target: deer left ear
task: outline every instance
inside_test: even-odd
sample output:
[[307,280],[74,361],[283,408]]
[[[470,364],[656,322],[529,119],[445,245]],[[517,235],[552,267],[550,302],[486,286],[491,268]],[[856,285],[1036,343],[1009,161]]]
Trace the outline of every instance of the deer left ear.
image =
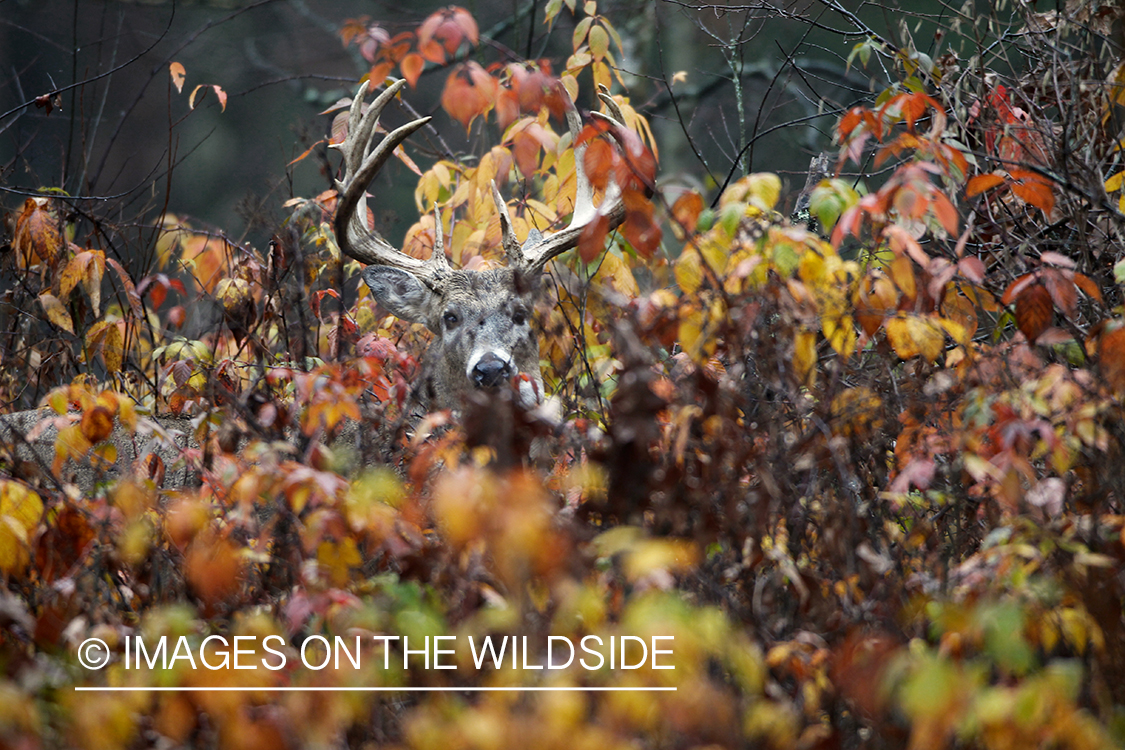
[[380,265],[369,265],[363,269],[362,275],[376,300],[393,315],[407,321],[419,323],[429,326],[429,311],[437,295],[412,275],[399,269]]

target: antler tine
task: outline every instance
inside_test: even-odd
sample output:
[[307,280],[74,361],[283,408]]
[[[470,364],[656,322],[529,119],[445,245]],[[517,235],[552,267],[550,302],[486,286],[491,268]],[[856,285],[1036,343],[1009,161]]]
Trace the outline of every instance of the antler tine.
[[371,181],[402,142],[430,121],[429,117],[420,118],[405,124],[386,135],[375,147],[371,147],[379,117],[387,105],[406,82],[399,80],[388,86],[372,103],[366,113],[361,112],[369,81],[361,85],[349,110],[348,133],[343,143],[332,145],[344,156],[344,177],[336,182],[339,195],[336,216],[336,238],[341,251],[362,263],[391,266],[412,274],[434,289],[440,288],[448,269],[443,251],[434,253],[427,262],[407,255],[391,245],[376,232],[366,227],[366,190]]
[[[608,219],[610,229],[616,228],[625,219],[625,208],[620,188],[611,177],[600,207],[593,204],[594,191],[584,167],[584,157],[587,147],[584,143],[574,147],[576,186],[575,205],[570,224],[563,230],[542,236],[537,232],[530,233],[522,248],[515,239],[506,206],[494,187],[494,198],[500,211],[504,245],[509,256],[520,269],[532,273],[541,272],[547,262],[563,252],[576,246],[585,227],[602,216]],[[567,97],[567,120],[573,143],[577,142],[581,129],[581,119],[573,102]],[[606,91],[600,91],[599,97],[611,111],[610,116],[596,114],[618,125],[623,118],[620,109]]]

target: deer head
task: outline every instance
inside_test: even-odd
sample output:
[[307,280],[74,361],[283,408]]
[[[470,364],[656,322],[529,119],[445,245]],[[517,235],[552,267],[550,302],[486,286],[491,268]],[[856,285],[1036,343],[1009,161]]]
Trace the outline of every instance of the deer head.
[[[407,255],[366,227],[366,188],[399,144],[429,121],[428,117],[408,122],[374,144],[375,127],[381,112],[405,83],[398,81],[387,87],[363,113],[362,105],[369,83],[362,83],[350,108],[347,137],[337,147],[344,156],[344,176],[337,184],[339,194],[336,218],[336,239],[343,253],[367,265],[361,273],[377,302],[401,319],[423,324],[435,335],[423,361],[423,380],[418,396],[431,408],[457,408],[472,389],[497,389],[518,381],[520,400],[527,406],[542,400],[543,384],[539,368],[538,332],[532,317],[544,267],[552,258],[577,245],[583,227],[601,216],[606,216],[612,229],[621,223],[626,213],[619,188],[611,182],[599,207],[594,206],[594,192],[583,166],[584,145],[575,146],[577,195],[571,223],[564,229],[543,235],[534,229],[522,244],[517,241],[505,202],[493,183],[492,192],[501,219],[502,239],[508,263],[506,268],[478,271],[452,269],[445,256],[440,218],[436,223],[436,240],[430,259],[424,261]],[[576,144],[582,120],[568,98],[568,127]],[[600,95],[612,114],[601,116],[617,125],[623,119],[619,108],[607,94]]]

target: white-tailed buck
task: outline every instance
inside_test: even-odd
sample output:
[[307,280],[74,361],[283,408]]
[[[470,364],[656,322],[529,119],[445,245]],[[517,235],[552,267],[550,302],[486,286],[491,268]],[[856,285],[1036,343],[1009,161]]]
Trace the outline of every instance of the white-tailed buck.
[[[379,115],[405,82],[398,81],[387,87],[363,113],[363,102],[369,83],[361,85],[351,105],[346,140],[336,146],[344,156],[344,176],[337,183],[339,196],[336,218],[336,238],[343,253],[367,265],[361,272],[375,299],[387,310],[401,319],[423,324],[435,335],[423,361],[423,381],[417,395],[430,408],[457,408],[471,389],[496,389],[510,383],[518,383],[521,402],[530,406],[543,398],[543,384],[539,366],[538,332],[532,314],[546,262],[577,245],[583,228],[601,216],[607,217],[611,230],[622,222],[626,212],[619,187],[611,180],[600,206],[594,206],[594,191],[583,167],[585,145],[575,145],[576,197],[572,220],[565,229],[544,235],[533,229],[522,246],[516,239],[507,207],[493,183],[492,192],[501,219],[502,239],[508,263],[506,268],[478,271],[452,269],[445,256],[440,219],[436,223],[436,240],[430,259],[421,261],[395,248],[366,225],[366,189],[397,146],[430,120],[426,117],[404,124],[374,144],[375,129]],[[567,121],[573,140],[577,144],[581,121],[568,97]],[[620,127],[621,111],[609,96],[602,94],[611,116],[599,115]]]

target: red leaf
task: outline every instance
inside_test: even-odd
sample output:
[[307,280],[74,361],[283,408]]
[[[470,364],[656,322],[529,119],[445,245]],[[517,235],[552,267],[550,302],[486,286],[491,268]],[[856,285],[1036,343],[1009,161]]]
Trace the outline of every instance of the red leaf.
[[1073,319],[1077,311],[1077,289],[1073,281],[1057,271],[1050,269],[1044,275],[1043,279],[1053,302],[1067,317]]
[[585,263],[590,263],[604,250],[605,239],[609,226],[609,218],[599,214],[596,219],[592,221],[584,227],[581,233],[578,246],[578,251],[581,258]]
[[317,292],[310,297],[310,306],[315,316],[319,318],[320,316],[320,308],[323,297],[327,295],[337,299],[339,299],[339,294],[333,289],[325,289]]
[[455,6],[449,6],[430,15],[418,29],[419,50],[426,59],[440,64],[445,62],[445,55],[453,56],[464,41],[468,41],[472,46],[476,46],[479,40],[479,30],[474,18],[466,9]]
[[608,185],[610,175],[614,165],[614,155],[612,146],[604,140],[598,139],[588,143],[584,156],[583,163],[587,176],[594,187],[598,189],[603,189]]
[[1017,326],[1030,342],[1034,342],[1048,327],[1053,316],[1053,308],[1051,296],[1046,287],[1037,282],[1029,285],[1017,296],[1015,307],[1015,318]]
[[1018,278],[1007,287],[1002,296],[1001,302],[1006,305],[1010,304],[1023,289],[1030,284],[1036,281],[1038,277],[1035,273],[1030,274],[1026,274]]
[[651,258],[659,246],[662,234],[659,224],[654,220],[653,204],[637,191],[626,191],[623,197],[627,212],[626,219],[621,230],[626,239],[641,256],[647,259]]

